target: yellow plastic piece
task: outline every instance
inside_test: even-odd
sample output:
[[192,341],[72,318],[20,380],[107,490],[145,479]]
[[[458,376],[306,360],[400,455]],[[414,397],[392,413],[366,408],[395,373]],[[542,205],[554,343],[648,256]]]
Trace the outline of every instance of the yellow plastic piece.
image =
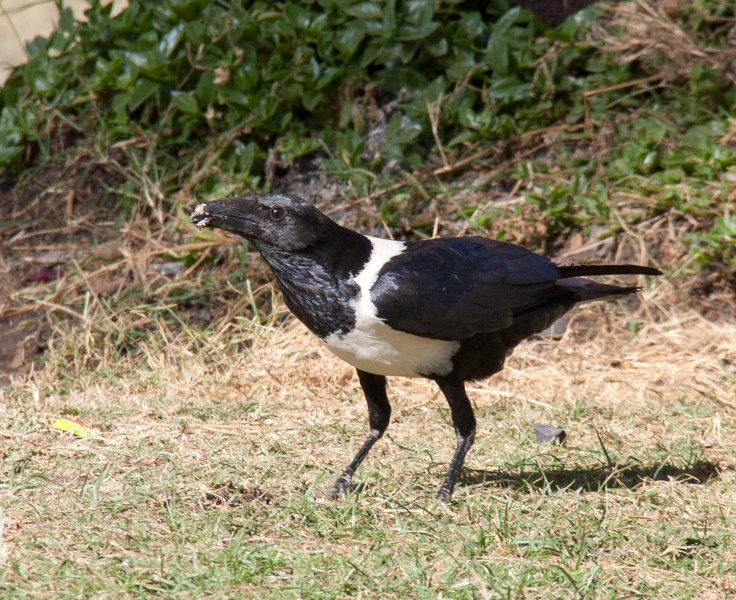
[[59,418],[55,422],[52,428],[63,431],[68,432],[79,437],[87,437],[91,435],[99,435],[99,431],[92,428],[88,427],[81,423],[75,421]]

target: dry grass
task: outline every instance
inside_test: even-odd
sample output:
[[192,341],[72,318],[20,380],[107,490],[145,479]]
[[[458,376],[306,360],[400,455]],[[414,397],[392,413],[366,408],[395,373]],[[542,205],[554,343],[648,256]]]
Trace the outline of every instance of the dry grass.
[[[355,477],[361,484],[348,501],[330,504],[320,497],[367,434],[366,408],[353,370],[328,353],[284,310],[259,261],[242,259],[232,240],[187,229],[183,210],[162,225],[135,214],[111,239],[111,224],[94,221],[87,202],[54,231],[67,238],[44,245],[32,230],[17,236],[1,263],[0,315],[18,320],[40,314],[50,332],[43,371],[16,375],[10,387],[0,388],[0,598],[232,597],[313,598],[363,597],[444,598],[729,598],[735,595],[736,324],[719,316],[733,314],[733,294],[722,285],[706,298],[688,293],[714,283],[696,276],[686,234],[702,225],[671,210],[609,239],[611,256],[591,254],[604,242],[577,232],[558,253],[562,260],[639,260],[667,266],[669,276],[647,285],[639,304],[580,307],[561,341],[538,338],[521,345],[500,375],[470,387],[480,429],[451,506],[437,506],[432,500],[455,447],[448,411],[435,386],[423,380],[391,379],[392,426]],[[713,69],[733,58],[731,50],[707,54],[697,39],[683,40],[668,4],[620,3],[612,13],[626,35],[610,37],[603,28],[592,33],[600,47],[625,61],[650,59],[656,76],[667,59],[685,79],[693,63],[705,58]],[[72,252],[59,281],[17,286],[40,267],[33,256],[46,251]],[[64,415],[100,429],[99,437],[80,439],[51,429],[52,422]],[[566,428],[569,437],[564,448],[535,444],[534,425],[541,422]],[[624,219],[651,199],[612,192],[610,202]],[[63,210],[64,186],[44,182],[35,202]],[[551,169],[547,175],[532,174],[511,193],[492,191],[508,204],[519,190],[533,191],[543,176],[551,180],[569,176]],[[211,302],[212,320],[197,317],[189,303],[191,289]],[[379,205],[370,197],[348,202],[350,215],[374,216]],[[510,237],[529,238],[524,212],[504,222]],[[173,277],[161,273],[162,263],[192,254],[193,262]],[[460,219],[439,224],[444,232],[469,232]],[[76,239],[103,239],[104,244],[77,243]],[[482,195],[487,191],[469,188],[459,194]],[[196,200],[182,195],[180,204],[190,207]]]
[[[253,340],[248,352],[233,352],[228,331],[211,332],[199,353],[181,339],[165,345],[150,337],[138,360],[101,361],[97,368],[70,379],[65,351],[80,345],[80,330],[60,324],[47,368],[0,398],[4,528],[2,563],[7,565],[6,584],[32,598],[56,594],[63,580],[69,592],[135,597],[139,595],[316,597],[358,593],[387,597],[422,597],[439,589],[454,597],[495,597],[523,589],[525,597],[620,597],[627,594],[666,597],[726,598],[736,590],[734,543],[734,475],[736,363],[736,325],[706,321],[696,313],[671,310],[660,320],[642,319],[668,293],[666,281],[644,292],[642,308],[632,315],[594,305],[578,311],[562,341],[536,339],[521,346],[500,376],[472,388],[481,431],[450,509],[435,505],[432,497],[451,456],[453,443],[448,413],[434,386],[421,380],[392,379],[390,397],[394,406],[393,424],[358,475],[362,485],[349,502],[331,504],[319,498],[366,433],[365,407],[352,369],[326,352],[298,322],[276,328],[241,321],[234,336]],[[97,439],[79,439],[50,430],[54,418],[70,414],[103,431]],[[563,426],[570,436],[565,448],[538,446],[532,441],[535,422]],[[190,340],[201,337],[197,329],[184,328]],[[92,355],[101,349],[91,340]]]
[[[683,16],[691,17],[699,11],[688,0],[662,0],[649,2],[637,0],[608,6],[612,22],[595,26],[590,31],[590,38],[595,47],[604,52],[611,53],[620,64],[641,61],[650,72],[668,79],[678,77],[688,80],[692,78],[692,68],[701,66],[721,72],[736,86],[732,65],[736,55],[736,48],[731,44],[724,47],[708,47],[705,36],[695,34],[692,29],[685,30],[678,22]],[[736,27],[727,18],[720,25],[730,30],[728,36],[729,40],[736,39]]]

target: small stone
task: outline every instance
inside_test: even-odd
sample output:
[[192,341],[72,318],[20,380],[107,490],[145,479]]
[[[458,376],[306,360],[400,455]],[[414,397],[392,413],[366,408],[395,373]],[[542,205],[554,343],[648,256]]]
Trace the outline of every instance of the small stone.
[[67,250],[50,250],[48,251],[36,253],[31,257],[26,258],[25,261],[45,265],[53,265],[63,263],[70,259],[74,252]]
[[211,312],[208,308],[198,308],[193,311],[193,316],[197,319],[204,323],[208,323],[212,320],[213,316]]
[[562,429],[553,426],[542,424],[538,424],[535,426],[536,436],[536,440],[538,444],[546,443],[550,443],[559,445],[563,445],[567,436],[566,432]]
[[151,266],[152,269],[164,276],[170,277],[174,277],[178,275],[183,269],[184,265],[182,263],[171,261],[173,262],[156,263],[152,263]]

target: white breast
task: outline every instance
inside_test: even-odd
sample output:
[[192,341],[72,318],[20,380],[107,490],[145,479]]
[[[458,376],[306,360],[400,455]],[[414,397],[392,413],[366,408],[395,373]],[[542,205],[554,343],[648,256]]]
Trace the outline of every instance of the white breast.
[[425,376],[430,374],[447,375],[452,369],[452,358],[459,348],[459,343],[424,338],[393,330],[376,317],[376,308],[370,297],[370,292],[382,267],[393,257],[402,253],[405,247],[404,242],[369,237],[373,247],[369,260],[362,271],[353,279],[361,290],[354,304],[356,316],[355,328],[347,334],[332,334],[321,341],[337,356],[360,370],[379,375],[412,377]]

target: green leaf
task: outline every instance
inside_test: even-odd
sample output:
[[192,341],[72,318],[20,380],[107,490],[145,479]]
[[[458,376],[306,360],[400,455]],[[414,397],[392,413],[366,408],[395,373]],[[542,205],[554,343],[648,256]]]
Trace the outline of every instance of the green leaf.
[[483,34],[485,30],[485,26],[482,20],[481,14],[477,11],[472,11],[464,16],[462,20],[462,24],[465,30],[470,37],[473,38],[477,37]]
[[23,81],[19,76],[15,75],[6,80],[6,81],[2,88],[2,98],[5,105],[12,105],[16,103],[18,98],[18,93],[23,85]]
[[408,41],[421,40],[429,36],[439,28],[441,24],[435,21],[432,21],[422,26],[416,27],[409,25],[404,25],[399,27],[397,34],[395,38],[398,41]]
[[347,6],[340,8],[348,15],[362,19],[381,19],[383,15],[383,12],[377,4],[372,2],[361,2],[356,4]]
[[344,68],[333,67],[329,67],[323,72],[317,81],[315,85],[316,90],[321,90],[335,79],[343,75],[344,73]]
[[388,69],[376,74],[374,81],[390,90],[398,92],[401,88],[414,89],[423,89],[428,83],[427,79],[420,73],[414,69],[408,68],[396,68],[392,69]]
[[363,23],[356,21],[352,21],[339,33],[335,41],[335,45],[341,52],[344,58],[347,58],[354,53],[366,34],[366,29]]
[[348,99],[344,99],[343,102],[340,114],[340,118],[338,126],[341,129],[345,129],[352,121],[353,103]]
[[127,108],[131,111],[135,111],[143,103],[155,93],[158,88],[158,83],[147,79],[139,79],[134,90],[132,92],[127,104]]
[[506,38],[503,34],[498,34],[494,31],[489,41],[486,56],[489,63],[494,73],[504,77],[508,75],[509,67],[509,50]]
[[171,94],[172,101],[177,108],[183,112],[190,114],[198,114],[200,111],[198,103],[196,98],[188,93],[179,91],[176,91]]
[[442,37],[438,37],[436,40],[424,44],[424,50],[429,54],[434,57],[438,58],[447,54],[448,53],[449,45],[446,39]]
[[161,40],[158,47],[160,53],[167,58],[170,57],[180,40],[184,32],[186,25],[185,23],[180,23],[164,35]]
[[390,119],[384,132],[385,138],[396,144],[406,144],[414,141],[422,131],[422,126],[420,123],[413,121],[402,115],[395,112]]
[[292,4],[288,4],[283,7],[284,14],[289,22],[295,26],[304,29],[309,27],[310,19],[310,12],[299,6]]
[[301,94],[302,102],[305,108],[310,111],[314,110],[319,103],[323,99],[323,94],[317,91],[311,92],[303,91]]
[[141,52],[123,51],[118,53],[122,58],[130,64],[141,69],[148,68],[151,55],[151,52]]
[[659,164],[659,155],[658,151],[649,151],[645,156],[642,162],[641,167],[641,171],[646,174],[651,173]]
[[395,0],[389,0],[383,10],[382,17],[383,33],[383,37],[387,39],[392,37],[396,24]]
[[196,97],[203,106],[208,106],[214,103],[217,91],[214,82],[215,77],[213,72],[209,71],[205,71],[201,75],[196,87]]
[[237,89],[231,88],[226,88],[219,91],[219,95],[224,103],[233,108],[251,108],[251,97]]
[[384,46],[382,42],[374,42],[367,45],[360,62],[360,66],[363,70],[369,65],[375,61],[381,54],[383,50]]
[[721,232],[727,236],[732,238],[736,238],[736,220],[719,217],[716,218],[714,223],[716,228]]
[[489,87],[487,92],[489,97],[495,99],[511,99],[518,100],[530,97],[530,88],[529,84],[521,81],[515,76],[510,76],[499,80]]
[[258,62],[256,58],[249,58],[232,73],[232,77],[233,81],[238,88],[243,91],[248,92],[254,91],[258,87],[260,76],[260,72],[258,68]]
[[390,140],[397,136],[400,130],[402,123],[402,116],[399,112],[394,112],[391,117],[384,131],[384,137],[389,140]]
[[234,145],[234,154],[238,162],[238,175],[242,176],[246,176],[250,173],[256,154],[257,146],[253,141],[246,145],[239,140],[235,140]]
[[712,140],[719,138],[727,134],[728,128],[724,122],[716,121],[711,121],[708,123],[694,126],[688,129],[683,136],[683,144],[694,149],[703,149],[708,150],[712,144]]
[[[189,21],[196,18],[201,10],[201,3],[196,0],[175,0],[170,3],[171,12],[173,13],[171,16],[176,18],[181,21]],[[137,2],[131,2],[131,6],[139,3]]]
[[506,32],[516,23],[522,9],[518,6],[510,10],[499,19],[493,27],[493,31],[494,35],[501,35]]

